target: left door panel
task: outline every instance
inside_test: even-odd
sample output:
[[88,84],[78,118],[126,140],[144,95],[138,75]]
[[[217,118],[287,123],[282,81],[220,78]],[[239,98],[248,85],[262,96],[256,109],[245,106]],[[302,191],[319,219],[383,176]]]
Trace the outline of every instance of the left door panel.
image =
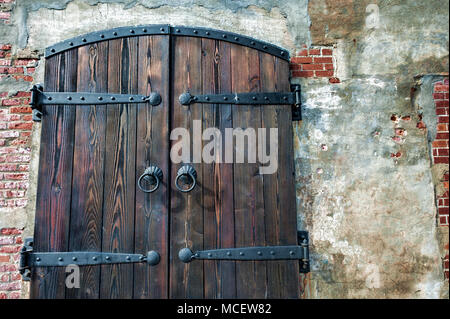
[[[46,62],[45,91],[147,94],[158,92],[162,98],[162,103],[155,107],[147,103],[137,104],[105,105],[47,106],[43,109],[34,244],[34,251],[100,251],[116,253],[143,253],[154,249],[161,255],[161,262],[155,266],[145,264],[86,266],[80,266],[80,288],[66,288],[65,281],[66,275],[64,267],[34,268],[32,275],[31,298],[166,298],[168,261],[167,242],[168,164],[169,54],[169,37],[162,35],[124,38],[98,42],[67,51],[51,57]],[[139,177],[150,164],[160,167],[164,177],[158,190],[153,193],[143,193],[136,185]]]

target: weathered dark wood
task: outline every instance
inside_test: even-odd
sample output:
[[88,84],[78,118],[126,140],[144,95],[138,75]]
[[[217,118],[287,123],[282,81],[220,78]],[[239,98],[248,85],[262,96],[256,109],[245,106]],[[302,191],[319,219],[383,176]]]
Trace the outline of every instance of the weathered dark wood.
[[[182,193],[175,188],[174,181],[178,168],[183,164],[172,164],[171,171],[171,199],[170,254],[171,258],[170,273],[170,297],[175,298],[203,298],[203,263],[194,263],[184,264],[178,260],[178,251],[182,248],[189,246],[193,250],[203,250],[203,211],[202,204],[203,192],[202,165],[197,163],[190,163],[197,170],[197,186],[190,193]],[[182,106],[178,100],[179,95],[187,90],[198,92],[202,90],[201,75],[201,38],[175,37],[173,41],[172,71],[173,87],[171,124],[173,128],[186,128],[190,133],[192,146],[193,142],[193,120],[202,120],[202,108],[201,104]],[[191,161],[195,162],[195,157],[201,156],[201,148],[199,155],[194,146],[191,155]],[[170,141],[172,145],[178,141]]]
[[[45,116],[42,120],[38,186],[36,205],[34,240],[34,250],[39,251],[67,251],[69,242],[69,230],[73,153],[75,110],[73,106],[49,106],[45,107],[44,112]],[[72,50],[46,60],[45,81],[45,88],[50,91],[76,91],[77,59],[77,50]],[[65,298],[65,274],[64,269],[53,267],[46,268],[33,268],[30,298]]]
[[[102,252],[118,252],[125,253],[134,251],[134,226],[136,175],[135,167],[136,155],[136,106],[131,104],[127,105],[107,105],[107,112],[105,160],[103,227]],[[108,91],[112,93],[124,93],[137,94],[137,61],[138,53],[137,38],[125,38],[109,41],[108,82]],[[101,281],[100,298],[133,298],[133,265],[121,264],[103,265],[101,271]]]
[[137,189],[136,194],[135,252],[144,254],[148,251],[155,250],[160,254],[161,260],[159,264],[151,267],[145,264],[136,264],[134,270],[134,298],[168,298],[168,266],[169,262],[168,249],[168,212],[170,179],[169,170],[169,101],[169,36],[139,37],[139,44],[138,93],[148,95],[152,92],[158,92],[162,98],[162,103],[156,107],[146,104],[139,105],[137,111],[136,179],[136,181],[146,168],[151,165],[157,165],[163,172],[163,180],[158,190],[150,194],[145,193]]
[[[234,197],[235,219],[235,233],[236,247],[259,246],[265,246],[265,217],[263,191],[263,177],[259,173],[259,163],[248,163],[249,144],[244,150],[246,163],[234,163]],[[232,92],[260,92],[259,63],[259,56],[257,51],[244,47],[233,45],[231,49],[232,83]],[[236,266],[237,298],[263,298],[267,297],[266,261],[247,262],[237,261]],[[261,107],[242,105],[233,108],[233,128],[252,128],[256,131],[261,125]]]
[[[212,163],[203,163],[203,187],[204,249],[209,249],[234,247],[233,177],[233,164],[224,162],[224,145],[222,145],[222,154],[216,154],[218,158]],[[202,94],[213,93],[225,93],[231,91],[231,77],[230,44],[225,42],[202,39]],[[209,261],[204,261],[205,298],[234,298],[236,294],[235,269],[235,261]],[[225,128],[232,128],[231,105],[212,105],[203,104],[203,128],[218,128],[221,134],[220,138],[225,137]]]
[[[293,176],[292,142],[290,142],[292,134],[292,126],[285,123],[291,123],[289,110],[290,106],[265,105],[262,113],[262,128],[278,128],[278,171],[274,174],[267,174],[263,175],[264,183],[264,198],[266,242],[267,245],[288,245],[297,244],[296,233],[296,218]],[[294,261],[274,261],[267,263],[268,293],[267,298],[298,298],[298,263]],[[260,53],[261,87],[262,91],[274,92],[289,91],[289,87],[287,65],[275,57],[264,53]],[[266,132],[266,149],[269,153],[270,132]]]
[[[106,106],[101,105],[97,106],[77,106],[76,117],[74,155],[73,171],[76,172],[76,178],[73,178],[72,187],[72,210],[70,225],[70,251],[101,251],[102,206],[103,196],[104,156],[106,128]],[[77,88],[79,92],[105,92],[107,88],[108,42],[103,42],[89,46],[79,47],[78,52],[78,81]],[[67,289],[66,298],[99,298],[100,266],[86,266],[80,268],[80,289]]]

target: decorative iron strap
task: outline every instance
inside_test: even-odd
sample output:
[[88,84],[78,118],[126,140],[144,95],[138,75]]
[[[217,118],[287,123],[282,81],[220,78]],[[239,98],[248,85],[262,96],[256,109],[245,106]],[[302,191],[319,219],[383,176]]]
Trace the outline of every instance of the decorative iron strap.
[[162,101],[161,97],[158,93],[153,92],[148,96],[136,94],[97,93],[85,92],[43,92],[43,87],[39,84],[32,86],[30,104],[33,111],[33,120],[39,121],[42,115],[42,105],[90,105],[113,104],[145,103],[148,103],[154,106],[159,105]]
[[45,57],[48,58],[54,55],[70,49],[93,43],[120,38],[147,35],[167,35],[186,36],[206,38],[224,41],[249,47],[278,57],[288,61],[289,59],[289,52],[282,48],[250,37],[237,34],[208,28],[176,26],[164,25],[142,25],[130,27],[121,27],[108,30],[99,31],[72,38],[68,40],[61,42],[46,48]]
[[188,92],[180,95],[179,100],[182,105],[189,105],[195,103],[225,104],[250,105],[283,105],[281,104],[291,105],[296,104],[295,95],[294,93],[244,93],[218,94],[192,95]]
[[280,260],[300,260],[302,264],[300,268],[301,272],[309,272],[309,246],[306,232],[299,232],[299,238],[302,240],[300,245],[280,246],[243,247],[241,248],[215,249],[192,252],[192,250],[188,248],[184,248],[179,251],[179,259],[183,262],[188,263],[194,260],[206,259],[207,260],[230,260],[253,261]]
[[88,265],[113,264],[126,263],[141,263],[145,262],[150,265],[157,265],[160,260],[159,254],[155,251],[149,251],[147,255],[137,254],[116,253],[96,252],[33,252],[32,244],[33,244],[32,238],[27,238],[21,251],[20,266],[19,271],[25,280],[29,279],[30,275],[30,269],[34,267],[59,267],[71,265],[85,266]]

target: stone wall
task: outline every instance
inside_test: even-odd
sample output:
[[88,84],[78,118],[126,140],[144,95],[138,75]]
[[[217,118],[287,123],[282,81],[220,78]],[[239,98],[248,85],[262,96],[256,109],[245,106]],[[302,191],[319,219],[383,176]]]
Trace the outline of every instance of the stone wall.
[[130,0],[0,0],[0,298],[27,297],[27,288],[17,276],[17,251],[23,237],[31,235],[33,231],[40,125],[30,121],[30,110],[27,106],[31,84],[43,82],[44,48],[56,42],[84,33],[119,26],[164,23],[175,25],[204,26],[245,34],[285,47],[291,51],[291,82],[302,84],[303,122],[294,124],[298,228],[309,230],[311,239],[312,273],[302,277],[300,284],[305,298],[448,298],[448,163],[444,159],[448,151],[448,1],[390,0],[265,0],[229,1],[207,0],[190,1]]

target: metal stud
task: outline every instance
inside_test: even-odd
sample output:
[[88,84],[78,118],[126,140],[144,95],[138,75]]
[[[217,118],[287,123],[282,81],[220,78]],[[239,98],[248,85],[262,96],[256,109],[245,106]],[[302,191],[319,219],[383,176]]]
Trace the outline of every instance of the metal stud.
[[274,251],[270,251],[271,256],[272,255],[275,255],[275,252]]
[[100,38],[104,38],[105,36],[106,35],[102,34],[101,33]]
[[228,36],[225,34],[223,34],[222,37],[225,38]]
[[211,33],[207,31],[206,30],[205,34],[208,35]]
[[97,257],[95,256],[91,258],[93,259],[92,260],[96,261],[97,259]]
[[253,41],[250,42],[251,45],[255,45],[255,42]]
[[263,254],[261,253],[263,252],[259,251],[257,252],[258,256],[261,256]]
[[160,31],[163,32],[164,30],[164,28],[160,28]]
[[231,252],[227,252],[227,256],[231,256]]
[[223,96],[223,100],[225,100],[225,101],[229,99],[225,96],[224,98]]
[[69,45],[72,46],[75,44],[73,42],[69,42]]
[[182,31],[179,29],[174,30],[178,33],[180,33]]
[[193,33],[196,34],[199,32],[197,30],[193,30]]
[[131,260],[131,257],[130,256],[126,256],[126,260],[129,261]]
[[51,101],[52,99],[52,97],[48,97],[48,100]]
[[55,51],[54,47],[53,49],[52,47],[51,52],[54,53]]
[[212,257],[212,253],[208,253],[208,257]]
[[268,101],[266,100],[268,100],[270,99],[266,96],[265,95],[264,100]]
[[282,52],[281,50],[280,55],[284,56],[285,52],[283,50]]
[[238,37],[234,37],[234,40],[237,41],[240,39]]
[[119,34],[117,32],[113,32],[113,35],[116,36]]
[[130,96],[129,101],[133,101],[134,99],[135,98],[131,97]]
[[287,100],[287,97],[285,96],[283,96],[283,100]]
[[256,100],[257,98],[254,96],[253,95],[252,100]]
[[62,262],[64,260],[62,259],[64,258],[60,257],[59,256],[58,261]]
[[69,96],[68,95],[67,100],[71,101],[73,99],[71,98],[73,97]]
[[42,258],[38,257],[36,259],[37,262],[41,261],[41,259]]
[[209,101],[210,98],[207,96],[205,96],[205,100]]
[[104,258],[108,261],[111,259],[110,256],[107,256]]
[[294,251],[289,251],[290,256],[291,255],[294,255]]
[[147,29],[145,28],[142,30],[145,34],[147,31]]
[[115,101],[116,99],[113,95],[111,98],[112,101]]
[[264,44],[263,49],[267,49],[267,45],[265,45]]
[[141,261],[142,261],[146,258],[144,256],[140,256],[139,259]]
[[87,42],[86,38],[82,38],[82,42]]
[[131,28],[130,33],[134,34],[136,32],[132,29]]
[[73,257],[72,260],[75,261],[77,260],[77,257]]
[[84,101],[85,99],[86,98],[82,96],[81,98],[80,96],[80,100]]
[[103,99],[100,95],[98,98],[99,101],[102,101]]
[[238,253],[242,256],[244,256],[244,252],[242,252]]

